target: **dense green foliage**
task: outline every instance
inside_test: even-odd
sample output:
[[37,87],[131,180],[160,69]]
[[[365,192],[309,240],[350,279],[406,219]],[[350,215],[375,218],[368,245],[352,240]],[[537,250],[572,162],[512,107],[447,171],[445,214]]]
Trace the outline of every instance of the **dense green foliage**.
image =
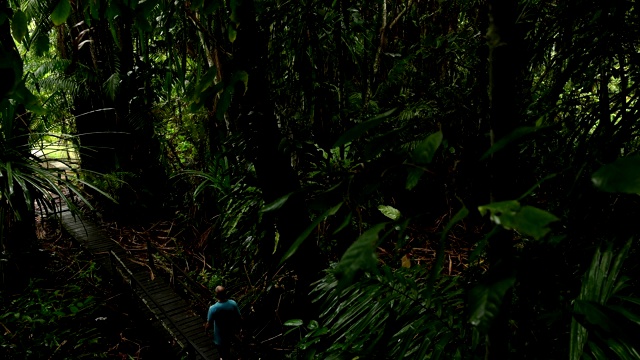
[[39,221],[37,227],[40,241],[38,255],[29,259],[33,262],[27,266],[23,264],[22,272],[28,272],[32,279],[26,286],[18,289],[3,287],[0,293],[0,352],[2,359],[99,359],[154,358],[170,356],[173,350],[165,339],[157,336],[147,322],[145,314],[141,313],[134,299],[126,292],[126,288],[113,281],[102,271],[98,263],[88,258],[87,254],[77,251],[77,246],[71,238],[63,235],[56,226],[56,219]]
[[[638,347],[628,335],[639,331],[638,254],[638,146],[640,11],[634,1],[387,1],[304,0],[297,2],[250,0],[172,2],[160,0],[13,1],[0,19],[2,40],[11,34],[19,48],[2,50],[1,71],[10,73],[15,84],[2,90],[4,149],[13,130],[6,122],[26,118],[21,135],[52,131],[72,134],[84,170],[109,174],[99,181],[84,174],[82,181],[100,185],[119,203],[100,203],[103,216],[121,222],[176,217],[185,254],[203,254],[202,280],[224,279],[245,306],[249,326],[262,329],[254,333],[296,349],[288,354],[300,358],[565,358],[638,358]],[[12,209],[12,161],[0,153],[3,204]]]

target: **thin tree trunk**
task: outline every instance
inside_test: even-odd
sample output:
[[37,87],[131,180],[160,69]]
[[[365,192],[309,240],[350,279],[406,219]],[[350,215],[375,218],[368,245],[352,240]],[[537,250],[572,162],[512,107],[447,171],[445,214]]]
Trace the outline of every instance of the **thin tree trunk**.
[[[490,0],[490,23],[487,35],[489,48],[489,82],[491,145],[509,134],[518,127],[518,118],[516,108],[516,80],[520,69],[516,52],[517,42],[515,21],[517,15],[516,8],[517,2],[506,0]],[[494,153],[490,161],[490,172],[491,180],[489,197],[491,202],[515,199],[519,195],[514,187],[514,181],[519,177],[517,151],[502,150]],[[511,232],[501,231],[490,239],[487,256],[491,267],[488,273],[487,282],[493,283],[512,276],[515,266],[513,236]],[[489,330],[486,357],[490,359],[508,359],[510,338],[514,330],[509,328],[510,304],[512,291],[508,291],[503,300],[500,311],[494,320]]]

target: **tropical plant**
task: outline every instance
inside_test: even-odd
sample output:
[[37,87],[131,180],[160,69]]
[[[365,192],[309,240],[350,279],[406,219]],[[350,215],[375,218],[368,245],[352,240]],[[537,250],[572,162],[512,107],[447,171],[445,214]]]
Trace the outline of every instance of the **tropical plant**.
[[570,350],[570,359],[590,358],[599,359],[616,357],[622,359],[636,359],[640,357],[640,351],[632,334],[637,333],[640,319],[637,306],[640,305],[640,298],[632,296],[625,296],[621,294],[628,285],[628,280],[622,273],[623,263],[627,256],[633,240],[629,240],[616,253],[613,249],[613,243],[609,242],[596,249],[592,262],[583,279],[580,293],[573,306],[574,316],[571,325]]

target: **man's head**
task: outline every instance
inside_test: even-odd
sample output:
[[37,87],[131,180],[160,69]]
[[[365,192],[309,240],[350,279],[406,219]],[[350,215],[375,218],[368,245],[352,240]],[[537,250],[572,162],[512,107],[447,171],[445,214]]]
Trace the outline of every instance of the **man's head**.
[[227,299],[226,290],[224,287],[219,285],[215,289],[215,297],[219,300],[225,300]]

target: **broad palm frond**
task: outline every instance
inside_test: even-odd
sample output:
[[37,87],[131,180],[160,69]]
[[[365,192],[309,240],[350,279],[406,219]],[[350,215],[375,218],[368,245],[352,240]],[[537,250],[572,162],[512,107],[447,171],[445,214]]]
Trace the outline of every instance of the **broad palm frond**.
[[317,283],[313,293],[324,305],[320,321],[323,326],[321,331],[313,330],[301,343],[301,349],[306,350],[312,348],[311,344],[319,343],[326,347],[321,350],[323,358],[340,358],[345,355],[368,358],[423,359],[429,354],[435,359],[441,356],[445,358],[455,358],[466,340],[464,302],[463,290],[457,277],[440,277],[431,296],[427,288],[427,270],[419,268],[402,268],[395,270],[384,265],[378,274],[367,274],[359,281],[341,291],[334,275],[331,271]]
[[580,293],[574,304],[574,315],[571,326],[570,341],[570,360],[578,360],[583,357],[600,359],[616,357],[620,359],[640,359],[640,350],[637,346],[637,335],[640,331],[640,313],[637,312],[640,299],[633,297],[616,296],[618,292],[624,288],[624,283],[628,280],[621,276],[622,265],[629,252],[632,243],[630,239],[619,251],[615,252],[613,248],[613,243],[609,242],[605,247],[596,249],[592,262],[583,280]]

